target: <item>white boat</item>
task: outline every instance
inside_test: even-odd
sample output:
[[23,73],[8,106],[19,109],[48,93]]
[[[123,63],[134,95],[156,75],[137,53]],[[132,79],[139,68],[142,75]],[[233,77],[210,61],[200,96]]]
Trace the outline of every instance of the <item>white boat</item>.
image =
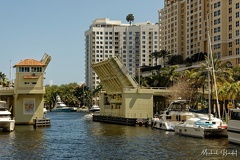
[[228,122],[228,126],[227,130],[228,134],[228,140],[231,144],[232,143],[240,144],[240,109],[231,109],[230,112],[230,120]]
[[202,113],[196,113],[191,110],[189,101],[185,100],[178,99],[171,102],[168,108],[159,116],[152,119],[152,124],[154,128],[159,129],[170,131],[174,131],[175,125],[185,122],[187,120],[192,117],[197,117],[199,118],[208,116],[208,114]]
[[6,102],[4,101],[0,101],[0,128],[2,128],[4,132],[5,131],[13,131],[15,127],[15,120],[11,117],[11,113],[12,112],[8,111],[6,104]]
[[92,120],[93,116],[93,113],[89,113],[85,115],[84,114],[84,118],[87,120]]
[[46,114],[47,112],[47,110],[44,106],[43,111],[43,113]]
[[211,116],[211,118],[210,119],[206,118],[190,118],[185,122],[181,124],[179,124],[175,126],[175,133],[181,135],[194,137],[203,138],[210,136],[219,136],[219,135],[223,136],[225,131],[227,130],[227,125],[225,125],[221,119]]
[[100,111],[100,107],[98,105],[94,105],[88,110],[91,112],[95,112]]
[[62,102],[60,97],[61,96],[57,95],[56,100],[55,107],[50,111],[55,112],[71,112],[72,110],[72,108],[67,106],[67,105]]
[[72,111],[71,109],[72,112],[77,112],[78,108],[76,107],[72,107]]
[[78,108],[77,111],[78,112],[89,112],[89,111],[88,107],[80,107],[82,108]]

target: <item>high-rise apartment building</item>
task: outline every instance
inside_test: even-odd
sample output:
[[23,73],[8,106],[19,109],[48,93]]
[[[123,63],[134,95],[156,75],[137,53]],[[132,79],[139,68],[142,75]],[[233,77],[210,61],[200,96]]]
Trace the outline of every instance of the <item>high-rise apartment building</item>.
[[[228,60],[234,66],[240,63],[240,56],[239,52],[240,44],[239,45],[240,37],[240,7],[240,0],[165,0],[164,8],[159,11],[159,33],[160,43],[161,49],[169,50],[171,54],[181,54],[184,58],[191,57],[191,55],[201,52],[208,52],[208,44],[212,43],[211,44],[212,52],[215,56],[220,58],[224,60]],[[209,43],[208,35],[208,29],[211,41]]]
[[158,25],[149,22],[143,23],[137,23],[133,25],[126,24],[122,24],[121,21],[116,21],[110,20],[106,18],[101,18],[93,21],[89,29],[85,33],[85,78],[87,86],[91,88],[95,88],[99,83],[100,81],[97,75],[91,67],[91,64],[94,63],[100,62],[110,57],[117,56],[128,69],[131,75],[134,77],[137,75],[137,71],[140,66],[153,66],[160,62],[155,62],[155,59],[149,55],[155,51],[158,51],[159,49]]

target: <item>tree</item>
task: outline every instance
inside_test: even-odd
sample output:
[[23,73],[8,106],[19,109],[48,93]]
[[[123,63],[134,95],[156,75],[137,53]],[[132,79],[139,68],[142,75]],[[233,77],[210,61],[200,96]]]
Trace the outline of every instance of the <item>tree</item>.
[[162,68],[161,72],[160,72],[162,77],[164,81],[165,87],[168,87],[173,86],[173,83],[178,81],[179,76],[179,72],[178,72],[175,70],[179,67],[177,66],[173,66],[169,67],[166,67]]
[[159,57],[160,59],[161,55],[160,51],[156,51],[150,54],[152,55],[149,55],[153,58],[155,58],[156,64],[157,66],[157,61]]
[[3,85],[5,87],[7,83],[7,79],[5,74],[1,72],[0,73],[0,85]]
[[165,50],[160,50],[160,57],[164,58],[163,59],[163,65],[165,68],[165,58],[171,53],[169,51]]
[[131,24],[134,20],[134,15],[132,14],[128,14],[126,17],[127,23],[128,21],[131,27]]
[[56,85],[51,85],[53,86],[47,85],[46,84],[45,89],[44,102],[46,106],[48,109],[52,109],[53,108],[55,103],[56,97],[59,91],[58,90],[58,86]]
[[173,56],[169,56],[169,59],[168,64],[172,65],[183,64],[183,56],[181,55],[171,55]]
[[[95,100],[93,100],[95,105],[96,103],[97,105],[97,99],[99,96],[99,94],[103,87],[102,83],[100,81],[100,83],[96,88],[92,90],[92,95],[93,97],[91,98]],[[98,103],[98,105],[99,105],[99,104]]]
[[235,99],[240,96],[240,81],[236,82],[231,83],[227,82],[220,86],[219,87],[219,94],[221,99],[223,100],[227,99],[231,99],[234,102]]
[[232,68],[233,70],[233,75],[234,81],[240,81],[240,64]]
[[182,77],[178,79],[180,80],[175,83],[177,84],[175,84],[171,87],[169,87],[170,92],[169,95],[170,95],[172,99],[178,99],[180,97],[183,99],[191,100],[193,97],[193,87],[192,89],[191,84],[186,81],[185,77]]
[[86,97],[87,92],[89,92],[89,88],[87,87],[85,83],[81,84],[81,85],[76,87],[74,93],[75,97],[77,97],[78,101],[78,102],[81,106],[85,106],[86,102],[87,102]]

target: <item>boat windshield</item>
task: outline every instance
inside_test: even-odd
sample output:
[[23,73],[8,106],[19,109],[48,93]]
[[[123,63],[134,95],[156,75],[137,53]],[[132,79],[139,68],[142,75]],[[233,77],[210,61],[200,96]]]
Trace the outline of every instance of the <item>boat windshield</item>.
[[191,106],[187,103],[173,103],[171,109],[171,111],[189,111],[190,107]]
[[240,120],[240,112],[237,112],[231,111],[231,120]]

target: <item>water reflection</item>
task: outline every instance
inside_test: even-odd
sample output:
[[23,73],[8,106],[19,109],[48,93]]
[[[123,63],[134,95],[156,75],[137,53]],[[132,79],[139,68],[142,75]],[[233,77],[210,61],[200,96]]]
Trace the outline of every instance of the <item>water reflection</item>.
[[226,138],[212,139],[199,139],[177,135],[173,132],[169,132],[143,127],[136,127],[102,123],[85,120],[83,117],[86,113],[53,113],[49,113],[48,115],[51,119],[51,127],[34,129],[33,126],[16,126],[15,131],[10,133],[6,132],[0,132],[0,159],[90,159],[104,160],[107,159],[125,159],[139,159],[137,160],[145,159],[202,159],[238,159],[239,157],[218,155],[210,155],[208,156],[201,154],[204,150],[220,151],[225,149],[230,152],[232,150],[238,150],[240,153],[240,146],[229,144]]

